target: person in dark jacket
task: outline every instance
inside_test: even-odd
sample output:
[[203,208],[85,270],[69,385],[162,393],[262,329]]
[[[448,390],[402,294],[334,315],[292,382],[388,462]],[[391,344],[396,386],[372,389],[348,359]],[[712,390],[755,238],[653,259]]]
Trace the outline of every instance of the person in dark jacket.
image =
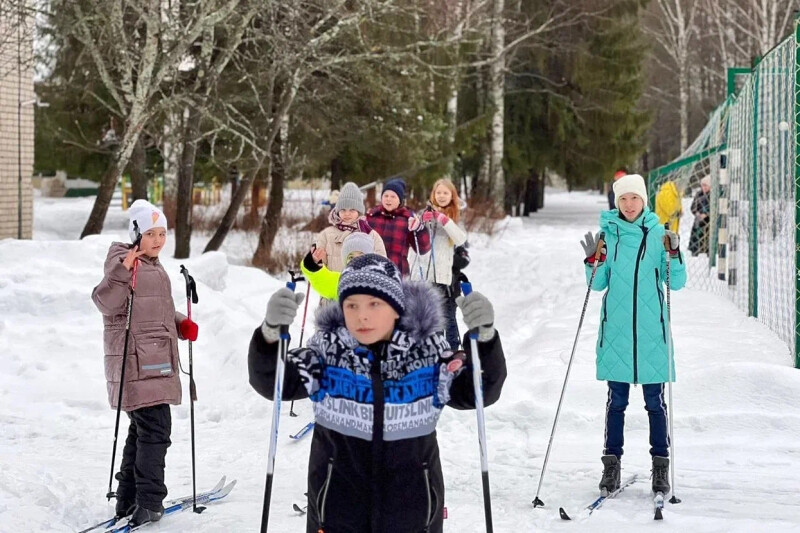
[[387,181],[384,185],[381,197],[381,204],[371,209],[367,214],[367,222],[381,237],[385,246],[387,256],[400,270],[402,276],[408,276],[410,272],[408,258],[409,248],[413,248],[418,254],[427,254],[431,247],[431,239],[427,231],[420,231],[424,228],[420,218],[416,217],[410,209],[404,205],[405,197],[405,182],[398,177]]
[[[344,533],[442,533],[443,525],[444,484],[435,427],[444,405],[460,409],[473,409],[475,401],[469,353],[451,351],[443,333],[441,294],[425,282],[402,281],[399,269],[387,259],[371,253],[351,260],[340,276],[338,305],[321,307],[316,316],[317,331],[305,347],[290,351],[286,362],[283,400],[312,399],[316,423],[309,457],[307,532]],[[249,349],[249,382],[260,395],[272,400],[280,327],[292,324],[303,296],[282,288],[270,297],[264,323],[254,332]],[[483,373],[484,402],[487,407],[498,400],[507,373],[501,342],[494,326],[494,309],[486,297],[474,291],[458,300],[468,327],[478,329],[478,347]]]
[[709,247],[708,229],[710,212],[710,200],[711,180],[711,176],[706,176],[701,181],[701,190],[695,197],[691,205],[691,211],[695,218],[691,233],[688,247],[693,255],[698,255],[702,253],[708,253]]

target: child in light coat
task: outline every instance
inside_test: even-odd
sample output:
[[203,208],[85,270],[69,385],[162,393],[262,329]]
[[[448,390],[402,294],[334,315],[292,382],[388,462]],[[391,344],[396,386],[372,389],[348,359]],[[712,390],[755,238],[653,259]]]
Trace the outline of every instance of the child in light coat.
[[459,295],[452,290],[454,249],[465,244],[467,237],[466,233],[458,224],[460,214],[458,193],[453,183],[448,179],[437,180],[431,190],[429,208],[421,216],[431,238],[431,252],[418,256],[413,249],[409,250],[409,262],[413,267],[410,273],[411,279],[423,279],[432,283],[443,295],[446,335],[451,348],[456,351],[461,343],[457,324],[455,298]]
[[379,233],[372,229],[364,217],[365,209],[363,195],[355,183],[349,182],[342,187],[335,205],[331,211],[329,217],[331,225],[320,232],[315,241],[315,249],[312,254],[314,260],[325,265],[330,271],[341,272],[345,266],[342,260],[342,247],[345,240],[349,235],[355,232],[361,232],[370,236],[374,242],[374,252],[380,255],[386,256],[386,249]]

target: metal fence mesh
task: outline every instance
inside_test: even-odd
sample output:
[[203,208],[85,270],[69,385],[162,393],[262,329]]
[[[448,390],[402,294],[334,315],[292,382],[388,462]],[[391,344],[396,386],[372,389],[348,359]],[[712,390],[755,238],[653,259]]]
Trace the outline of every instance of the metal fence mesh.
[[[795,57],[797,46],[795,37],[791,36],[778,45],[758,63],[746,77],[739,93],[731,96],[713,112],[706,126],[691,146],[676,161],[650,172],[648,187],[653,198],[667,182],[673,181],[683,196],[679,232],[687,258],[688,286],[724,295],[749,315],[756,317],[778,335],[794,355],[796,346],[796,223],[795,170],[796,136]],[[703,177],[709,182],[708,194],[701,193]]]

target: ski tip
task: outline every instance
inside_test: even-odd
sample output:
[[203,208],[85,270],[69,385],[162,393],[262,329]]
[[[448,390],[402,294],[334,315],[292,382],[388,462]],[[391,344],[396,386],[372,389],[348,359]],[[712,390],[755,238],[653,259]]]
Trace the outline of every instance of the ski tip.
[[540,507],[544,507],[545,505],[543,501],[537,496],[532,502],[534,508]]
[[662,510],[659,508],[658,507],[655,511],[654,516],[654,520],[663,520]]
[[567,521],[571,520],[571,519],[562,506],[559,509],[559,514],[562,520],[567,520]]

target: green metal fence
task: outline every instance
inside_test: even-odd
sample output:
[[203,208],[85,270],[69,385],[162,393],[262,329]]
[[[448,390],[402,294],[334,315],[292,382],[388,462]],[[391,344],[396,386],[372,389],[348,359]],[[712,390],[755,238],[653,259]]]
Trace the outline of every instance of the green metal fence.
[[[798,114],[800,109],[800,63],[796,52],[800,38],[800,25],[795,21],[795,32],[767,54],[751,69],[731,69],[728,76],[742,75],[744,81],[738,93],[732,95],[712,113],[706,126],[688,149],[676,160],[649,173],[648,186],[652,201],[666,181],[674,181],[683,197],[683,210],[679,230],[687,258],[689,287],[725,295],[750,316],[757,318],[786,342],[796,366],[800,367],[800,226],[800,163]],[[707,196],[701,194],[703,177],[710,183]]]

